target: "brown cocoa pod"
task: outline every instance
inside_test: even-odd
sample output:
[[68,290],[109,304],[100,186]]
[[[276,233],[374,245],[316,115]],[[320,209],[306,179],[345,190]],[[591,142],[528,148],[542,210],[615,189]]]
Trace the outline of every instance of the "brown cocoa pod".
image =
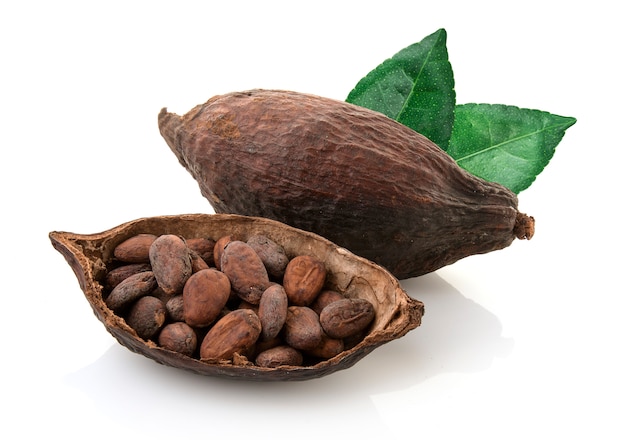
[[127,324],[136,331],[139,337],[146,340],[151,339],[161,328],[164,324],[166,319],[166,311],[165,304],[158,298],[151,296],[145,296],[138,299],[132,306],[126,318]]
[[263,262],[270,276],[276,279],[282,279],[287,265],[289,263],[289,259],[282,247],[268,237],[263,235],[255,235],[248,238],[246,242],[249,246],[251,246]]
[[193,274],[187,281],[183,289],[183,309],[184,321],[189,325],[193,327],[206,327],[213,323],[217,318],[229,299],[231,287],[228,277],[223,273],[214,269],[205,269]]
[[216,243],[213,239],[197,237],[193,238],[186,239],[186,243],[189,248],[193,251],[197,253],[206,263],[210,267],[215,266],[214,259],[214,248]]
[[307,306],[312,303],[323,288],[326,278],[326,270],[322,261],[314,257],[307,255],[301,255],[293,258],[286,267],[283,279],[283,285],[291,305]]
[[182,294],[176,294],[178,295],[171,296],[165,303],[168,317],[170,321],[180,322],[184,320],[184,303]]
[[534,219],[519,212],[517,196],[505,187],[476,177],[459,167],[453,158],[426,137],[380,113],[342,101],[297,92],[277,90],[250,90],[217,96],[179,116],[162,109],[158,117],[159,130],[178,160],[198,182],[201,192],[213,207],[215,212],[269,218],[318,234],[343,247],[383,266],[400,279],[418,276],[435,270],[470,255],[486,253],[509,246],[516,239],[530,239],[534,231]]
[[144,271],[128,277],[122,281],[110,292],[105,301],[106,305],[115,312],[118,312],[134,301],[152,292],[157,287],[157,282],[153,271]]
[[331,337],[340,339],[349,337],[363,330],[371,323],[375,316],[375,311],[372,303],[365,299],[361,298],[346,298],[341,300],[335,301],[325,307],[319,315],[320,323],[325,333]]
[[[150,217],[133,220],[94,234],[79,234],[67,232],[51,232],[49,236],[53,246],[65,259],[78,280],[78,284],[96,317],[120,344],[132,351],[162,364],[208,376],[235,378],[256,381],[288,381],[318,378],[350,367],[376,348],[403,336],[420,325],[423,309],[421,302],[408,296],[396,278],[376,264],[357,256],[321,237],[268,219],[218,214],[184,214],[186,215]],[[235,353],[232,361],[204,362],[199,359],[199,347],[191,358],[157,346],[155,342],[141,339],[125,322],[126,309],[121,315],[106,305],[107,291],[103,286],[107,270],[118,265],[119,261],[113,255],[114,243],[118,243],[140,232],[160,235],[165,232],[184,237],[210,236],[215,237],[231,234],[247,237],[257,234],[266,234],[283,247],[288,255],[311,254],[324,261],[329,274],[325,288],[336,290],[348,297],[361,297],[373,300],[376,310],[376,320],[361,334],[367,336],[328,361],[316,363],[317,359],[307,358],[303,366],[285,366],[278,368],[265,368],[256,366]],[[285,343],[277,338],[264,342],[259,339],[243,353],[259,353],[262,349]],[[210,328],[196,330],[198,345],[203,341]],[[163,298],[172,299],[172,295],[158,294]],[[237,302],[228,303],[228,308],[236,307]],[[148,294],[153,295],[161,289],[157,288]],[[245,354],[252,361],[257,356]],[[226,314],[227,307],[219,315]]]
[[310,307],[319,315],[323,309],[325,307],[332,302],[338,300],[346,298],[337,291],[331,290],[322,290],[317,296],[315,300]]
[[318,346],[322,341],[323,335],[323,331],[319,320],[319,316],[311,309],[305,306],[289,306],[283,330],[284,340],[290,346],[299,350],[311,350]]
[[214,361],[220,360],[231,360],[236,353],[240,354],[248,352],[255,344],[261,332],[261,324],[259,318],[253,311],[245,309],[238,309],[229,313],[218,321],[215,324],[208,332],[201,343],[200,352],[200,359]]
[[153,234],[138,234],[117,245],[114,251],[114,255],[118,260],[129,263],[149,263],[149,250],[151,245],[157,237]]
[[151,271],[151,267],[149,263],[135,263],[133,264],[127,264],[113,269],[107,272],[105,280],[105,286],[108,290],[112,290],[114,288],[122,281],[130,276],[140,272]]
[[303,364],[303,357],[300,352],[292,347],[284,345],[274,347],[261,352],[256,357],[255,364],[261,367],[272,368],[285,365],[299,366]]
[[183,287],[185,283],[192,273],[192,261],[190,251],[185,242],[181,237],[171,234],[166,234],[157,237],[150,247],[150,262],[159,287],[167,294],[171,295],[182,293]]
[[278,335],[284,324],[286,319],[288,306],[288,299],[284,288],[278,284],[273,284],[264,291],[260,299],[258,310],[258,315],[262,325],[262,329],[261,340],[269,340],[274,338]]
[[263,293],[270,285],[270,283],[267,271],[261,259],[251,247],[244,242],[236,240],[228,242],[223,251],[220,260],[221,271],[229,278],[232,288],[240,298],[252,304],[258,304]]
[[193,356],[197,347],[197,336],[195,330],[187,324],[183,322],[174,322],[164,326],[158,336],[158,345],[165,349],[181,353],[187,356]]

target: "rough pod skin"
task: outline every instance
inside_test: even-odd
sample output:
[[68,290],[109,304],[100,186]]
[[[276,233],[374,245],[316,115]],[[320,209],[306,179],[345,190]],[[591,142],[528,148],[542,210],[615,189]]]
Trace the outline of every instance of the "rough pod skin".
[[252,90],[217,96],[194,108],[182,117],[163,109],[159,115],[160,132],[182,165],[190,172],[217,213],[228,213],[269,218],[319,234],[344,247],[385,267],[400,279],[423,275],[470,255],[488,252],[506,247],[516,238],[532,238],[535,220],[518,211],[516,195],[500,185],[482,180],[461,169],[450,156],[422,135],[379,113],[344,102],[295,92],[271,90]]

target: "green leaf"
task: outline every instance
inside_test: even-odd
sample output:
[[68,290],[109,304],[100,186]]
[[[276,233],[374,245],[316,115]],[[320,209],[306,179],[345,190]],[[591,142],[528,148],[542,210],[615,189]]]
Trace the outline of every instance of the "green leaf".
[[454,129],[447,152],[455,159],[458,165],[475,175],[489,181],[500,183],[516,193],[528,188],[552,158],[556,147],[564,135],[566,130],[576,122],[575,118],[555,115],[542,111],[503,105],[477,104],[456,105]]
[[440,29],[422,40],[402,50],[391,58],[386,60],[360,80],[345,101],[380,112],[424,135],[444,149],[448,146],[454,122],[455,95],[453,74],[446,47],[446,30]]

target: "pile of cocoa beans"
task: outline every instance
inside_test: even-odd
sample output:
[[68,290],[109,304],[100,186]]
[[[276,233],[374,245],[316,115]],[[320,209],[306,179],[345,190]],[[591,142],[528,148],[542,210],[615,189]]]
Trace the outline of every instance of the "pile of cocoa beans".
[[287,256],[283,248],[265,235],[253,235],[244,241],[232,236],[224,236],[215,240],[208,238],[186,238],[171,234],[137,234],[116,245],[104,282],[103,295],[106,305],[119,316],[144,340],[152,341],[162,348],[204,361],[268,367],[313,365],[353,347],[364,338],[375,316],[374,305],[362,298],[349,298],[326,287],[327,271],[323,261],[308,255]]

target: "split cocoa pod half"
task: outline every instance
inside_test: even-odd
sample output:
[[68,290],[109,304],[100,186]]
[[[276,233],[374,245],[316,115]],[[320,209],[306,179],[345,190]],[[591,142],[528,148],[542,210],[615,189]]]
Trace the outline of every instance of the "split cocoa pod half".
[[425,137],[380,113],[341,101],[297,92],[277,90],[252,90],[216,96],[181,116],[162,109],[158,117],[160,133],[179,161],[191,174],[216,212],[271,218],[301,229],[314,232],[351,251],[383,266],[401,280],[431,272],[467,256],[506,248],[516,239],[530,239],[534,231],[534,219],[518,211],[518,200],[515,194],[503,186],[483,180],[465,171],[444,151]]
[[[120,344],[159,363],[205,375],[261,381],[291,381],[317,378],[350,367],[377,347],[400,337],[420,325],[424,310],[423,303],[408,296],[395,277],[382,267],[351,252],[316,234],[298,229],[270,219],[226,214],[191,214],[136,219],[95,235],[53,231],[49,235],[52,244],[65,258],[77,277],[80,287],[97,317]],[[282,337],[287,343],[276,345],[273,340]],[[242,267],[251,267],[253,274],[243,272]],[[315,298],[310,293],[311,288],[320,291]],[[237,333],[237,342],[228,341]],[[253,351],[250,341],[257,341]],[[208,287],[210,295],[203,293]]]

